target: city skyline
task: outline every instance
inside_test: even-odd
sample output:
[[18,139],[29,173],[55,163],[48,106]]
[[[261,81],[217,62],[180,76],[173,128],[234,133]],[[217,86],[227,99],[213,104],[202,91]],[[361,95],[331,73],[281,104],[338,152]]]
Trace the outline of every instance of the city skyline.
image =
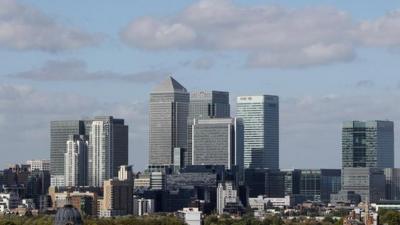
[[[17,32],[6,38],[0,37],[0,55],[2,59],[0,78],[0,139],[3,151],[11,152],[0,159],[0,163],[3,167],[18,160],[23,162],[29,159],[49,158],[50,140],[50,121],[91,118],[96,115],[112,115],[118,118],[123,118],[130,127],[129,163],[135,165],[134,170],[142,170],[148,163],[148,93],[170,73],[190,92],[218,90],[230,92],[231,116],[236,116],[236,97],[244,95],[257,95],[268,94],[280,96],[280,168],[341,167],[341,121],[362,120],[390,120],[395,122],[395,166],[400,161],[399,146],[399,133],[400,109],[395,105],[400,96],[398,72],[398,48],[400,41],[397,31],[400,3],[392,2],[379,3],[369,2],[362,5],[329,1],[262,1],[219,1],[213,7],[221,13],[211,14],[200,24],[188,16],[190,11],[194,16],[211,1],[173,1],[170,5],[158,0],[159,8],[145,1],[122,1],[118,4],[89,2],[76,4],[8,0],[0,2],[1,8],[7,9],[0,21],[11,24],[20,23],[26,27],[33,27],[37,33]],[[305,40],[284,39],[276,44],[262,32],[256,32],[270,25],[276,27],[275,33],[290,37],[295,36],[296,18],[308,18],[312,21],[319,21],[321,26],[313,23],[304,28]],[[274,22],[251,26],[252,17],[240,24],[234,19],[239,11],[248,15],[258,6],[265,17],[271,16]],[[238,30],[248,27],[254,34],[231,33],[222,28],[210,42],[211,31],[224,26],[206,23],[213,16],[221,23],[228,22]],[[290,53],[306,48],[310,53],[331,54],[315,58],[299,57]],[[271,50],[275,44],[278,48],[273,56],[260,56],[254,49]],[[167,35],[166,42],[158,42],[152,35],[161,29]],[[42,30],[45,24],[51,33],[65,34],[65,39],[54,38]],[[200,32],[193,35],[206,37],[206,44],[197,39],[194,44],[192,29]],[[235,37],[239,42],[235,43],[224,41],[227,36]],[[337,29],[326,30],[332,23],[338,24]],[[346,31],[357,34],[355,38],[344,35]],[[145,36],[132,36],[132,30]],[[274,10],[268,15],[264,8]],[[330,43],[329,47],[317,43]],[[26,37],[38,37],[34,41]],[[320,36],[310,31],[319,31]],[[148,31],[139,29],[138,24]],[[160,18],[167,18],[161,24]],[[376,27],[376,34],[371,27]]]

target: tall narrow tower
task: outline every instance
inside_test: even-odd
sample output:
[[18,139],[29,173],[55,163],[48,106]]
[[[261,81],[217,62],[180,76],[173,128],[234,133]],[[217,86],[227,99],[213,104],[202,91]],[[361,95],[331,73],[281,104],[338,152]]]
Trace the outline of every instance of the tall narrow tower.
[[173,164],[173,154],[174,148],[178,148],[187,149],[187,123],[189,107],[189,94],[186,89],[173,78],[169,77],[153,90],[150,95],[150,121],[149,144],[149,166],[153,168],[169,166]]
[[242,118],[244,127],[244,168],[262,168],[279,169],[279,97],[270,95],[262,95],[260,96],[241,96],[237,98],[237,117]]

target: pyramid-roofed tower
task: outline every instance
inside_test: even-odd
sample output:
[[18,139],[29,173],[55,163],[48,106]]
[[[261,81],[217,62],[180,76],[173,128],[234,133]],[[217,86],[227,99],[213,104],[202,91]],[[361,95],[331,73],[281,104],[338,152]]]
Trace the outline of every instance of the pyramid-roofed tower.
[[168,76],[168,78],[159,84],[152,92],[153,93],[165,93],[182,92],[187,92],[186,88],[181,85],[181,84],[172,77],[170,76]]

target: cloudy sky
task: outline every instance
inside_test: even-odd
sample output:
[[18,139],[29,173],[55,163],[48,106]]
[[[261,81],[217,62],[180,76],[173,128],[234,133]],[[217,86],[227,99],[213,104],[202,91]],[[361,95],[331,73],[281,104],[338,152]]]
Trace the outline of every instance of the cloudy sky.
[[233,114],[235,110],[235,97],[240,95],[275,94],[280,96],[280,133],[281,153],[280,162],[282,168],[339,168],[341,164],[341,122],[345,120],[389,119],[396,122],[396,166],[400,158],[398,141],[400,114],[400,1],[266,0],[205,0],[195,1],[181,0],[57,1],[0,0],[0,167],[30,159],[49,158],[49,121],[55,120],[89,118],[98,115],[112,115],[126,119],[130,127],[130,162],[138,170],[145,167],[148,159],[148,96],[151,89],[167,75],[171,74],[189,90],[221,90],[230,92]]

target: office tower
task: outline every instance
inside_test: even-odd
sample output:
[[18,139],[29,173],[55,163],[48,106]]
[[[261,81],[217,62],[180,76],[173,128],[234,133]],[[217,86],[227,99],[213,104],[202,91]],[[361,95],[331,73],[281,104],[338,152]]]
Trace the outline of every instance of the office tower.
[[341,187],[341,169],[308,169],[306,170],[301,170],[300,181],[300,194],[304,196],[306,200],[326,202],[330,202],[330,195],[335,194],[339,192]]
[[200,119],[223,118],[230,118],[229,92],[215,91],[201,91],[199,92],[194,92],[190,93],[190,99],[188,119],[188,138],[187,149],[185,159],[185,165],[191,165],[192,161],[191,155],[192,153],[192,127],[194,119]]
[[129,180],[120,180],[115,178],[108,180],[104,181],[103,191],[104,195],[100,211],[100,216],[103,217],[121,216],[131,214],[133,213],[133,182]]
[[74,135],[76,134],[80,135],[84,135],[85,131],[84,122],[79,120],[68,120],[66,121],[51,121],[50,128],[50,168],[51,174],[54,179],[60,180],[64,175],[64,154],[66,151],[66,143],[70,135]]
[[193,138],[192,149],[192,165],[223,165],[227,169],[231,169],[235,166],[241,170],[243,167],[243,125],[241,119],[233,118],[223,118],[219,119],[212,119],[196,120],[192,127],[192,134]]
[[279,100],[278,96],[266,95],[260,96],[241,96],[237,98],[237,117],[243,119],[244,129],[244,168],[262,168],[279,169]]
[[104,181],[118,175],[119,166],[128,164],[128,126],[124,124],[124,119],[115,119],[111,116],[106,117],[96,117],[91,121],[89,135],[89,148],[88,161],[89,171],[88,178],[90,186],[101,187]]
[[25,163],[28,164],[30,167],[30,171],[36,171],[34,170],[45,171],[50,171],[50,160],[29,160]]
[[392,121],[377,121],[351,121],[343,123],[342,136],[342,167],[359,167],[384,168],[394,168],[394,130]]
[[187,123],[189,107],[189,94],[184,87],[171,77],[169,77],[153,90],[150,95],[150,119],[149,146],[149,168],[161,168],[173,165],[173,152],[174,148],[187,148]]
[[118,179],[121,180],[133,180],[133,176],[132,167],[133,166],[121,165],[119,170],[118,173]]
[[79,186],[83,186],[87,185],[88,163],[88,137],[84,135],[70,135],[68,140],[66,143],[66,153],[64,153],[64,161],[65,165],[64,174],[64,181],[66,186],[71,187]]
[[400,200],[400,169],[398,168],[385,168],[384,171],[386,183],[386,189],[385,194],[386,192],[386,197],[384,197],[388,200]]
[[366,202],[376,203],[376,202],[385,198],[385,179],[384,170],[377,168],[353,168],[347,167],[349,168],[343,168],[343,172],[342,191],[347,192],[353,192],[361,196],[361,201]]

